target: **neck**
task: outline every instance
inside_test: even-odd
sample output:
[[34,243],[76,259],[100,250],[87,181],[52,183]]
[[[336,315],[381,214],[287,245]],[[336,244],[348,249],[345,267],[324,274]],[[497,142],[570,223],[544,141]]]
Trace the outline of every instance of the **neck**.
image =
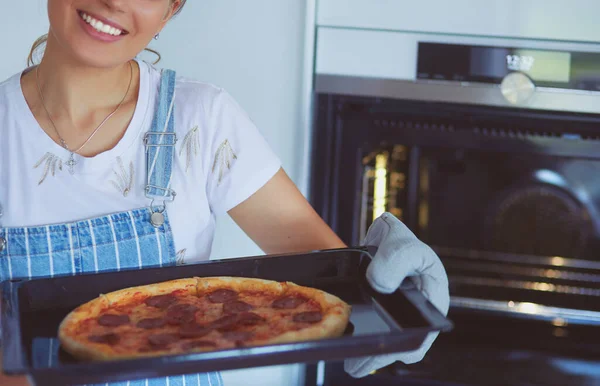
[[[135,95],[134,88],[137,84],[137,77],[129,62],[114,67],[106,68],[93,67],[69,59],[69,55],[60,52],[50,35],[44,55],[38,67],[39,85],[43,95],[46,107],[54,115],[61,116],[65,119],[70,121],[77,127],[79,122],[83,122],[100,112],[114,109],[123,99],[131,79],[131,86],[125,102],[132,99]],[[134,71],[138,66],[133,66]]]

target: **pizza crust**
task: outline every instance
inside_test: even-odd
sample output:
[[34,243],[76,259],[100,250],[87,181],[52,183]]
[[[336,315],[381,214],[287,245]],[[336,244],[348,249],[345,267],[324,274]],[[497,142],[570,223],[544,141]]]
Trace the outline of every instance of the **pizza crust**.
[[351,307],[339,298],[326,292],[313,288],[300,286],[290,282],[286,282],[287,289],[284,295],[295,294],[299,294],[319,303],[322,309],[323,319],[314,325],[295,331],[290,331],[273,338],[266,340],[265,344],[287,343],[288,342],[313,340],[327,338],[333,338],[342,336],[348,324],[351,312]]
[[[105,361],[119,359],[129,359],[179,353],[172,350],[154,350],[148,353],[134,352],[123,352],[110,345],[91,342],[84,336],[77,333],[82,322],[91,318],[96,318],[103,312],[111,308],[131,302],[137,298],[144,299],[150,296],[164,295],[179,291],[183,294],[202,296],[219,289],[229,289],[239,292],[267,294],[276,298],[293,295],[300,295],[311,300],[319,305],[322,313],[322,320],[312,325],[308,325],[301,329],[295,329],[267,339],[248,341],[246,346],[254,346],[295,342],[340,337],[344,332],[350,319],[351,307],[339,298],[321,290],[297,285],[291,282],[279,282],[260,279],[236,277],[212,277],[202,278],[194,278],[180,279],[159,283],[128,288],[102,295],[76,308],[63,320],[59,327],[59,339],[64,349],[75,357],[84,360]],[[201,349],[191,351],[206,351]],[[119,326],[114,331],[118,332]]]
[[78,327],[85,320],[98,317],[102,312],[118,304],[131,301],[131,298],[153,296],[171,293],[180,290],[184,293],[195,294],[197,279],[178,279],[165,282],[128,288],[102,295],[74,309],[60,324],[58,336],[62,346],[65,350],[75,357],[84,360],[91,360],[106,361],[116,359],[128,359],[146,356],[154,356],[161,353],[161,351],[155,351],[151,353],[139,353],[125,354],[117,352],[110,346],[91,342],[77,334]]
[[286,289],[284,284],[274,281],[259,279],[236,277],[207,277],[205,278],[197,278],[198,282],[198,296],[202,296],[215,290],[220,289],[231,289],[240,292],[248,291],[249,292],[262,292],[280,296],[285,293]]
[[96,350],[102,350],[102,347],[96,347],[95,350],[91,350],[88,344],[81,344],[76,337],[79,324],[84,321],[99,314],[110,307],[110,302],[106,296],[101,295],[97,298],[90,301],[78,307],[66,316],[59,326],[59,339],[65,350],[77,358],[85,359],[93,359]]
[[312,326],[304,328],[300,330],[286,332],[273,338],[262,340],[256,340],[249,343],[252,345],[263,345],[298,342],[303,341],[317,340],[329,338],[336,338],[342,336],[348,324],[350,313],[350,306],[336,306],[329,309],[324,315],[322,321]]

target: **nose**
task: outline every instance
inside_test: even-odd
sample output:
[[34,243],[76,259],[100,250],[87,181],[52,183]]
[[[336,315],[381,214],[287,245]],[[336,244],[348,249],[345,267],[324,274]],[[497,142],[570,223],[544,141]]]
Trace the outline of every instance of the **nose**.
[[105,7],[111,11],[116,12],[124,12],[125,8],[125,4],[126,4],[128,0],[101,0],[101,3],[103,3]]

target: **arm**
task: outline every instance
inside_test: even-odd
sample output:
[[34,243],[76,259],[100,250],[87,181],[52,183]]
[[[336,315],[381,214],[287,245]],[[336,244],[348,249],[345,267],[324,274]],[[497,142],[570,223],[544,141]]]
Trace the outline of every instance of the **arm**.
[[[323,221],[295,187],[291,180],[280,170],[269,182],[248,199],[229,212],[233,219],[266,253],[276,253],[293,252],[344,247],[344,244]],[[368,268],[366,275],[371,286],[379,292],[388,293],[395,291],[406,277],[412,277],[419,290],[446,316],[449,305],[449,291],[447,275],[441,261],[432,249],[421,241],[400,221],[389,213],[384,213],[370,227],[365,240],[366,245],[378,246],[378,250]],[[345,370],[354,377],[363,377],[398,360],[408,364],[420,361],[436,339],[438,332],[429,334],[420,348],[410,352],[391,354],[380,356],[348,359],[345,363]]]
[[313,250],[341,248],[347,247],[314,210],[284,171],[280,169],[270,181],[249,198],[228,212],[233,219],[252,240],[266,253],[270,254],[279,253],[302,252]]

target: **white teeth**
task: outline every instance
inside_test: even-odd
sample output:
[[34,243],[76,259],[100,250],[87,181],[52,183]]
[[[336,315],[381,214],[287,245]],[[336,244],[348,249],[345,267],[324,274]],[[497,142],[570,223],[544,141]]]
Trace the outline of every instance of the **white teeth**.
[[84,13],[81,14],[82,19],[89,24],[95,29],[100,32],[101,32],[115,36],[121,35],[123,31],[121,30],[106,24]]

